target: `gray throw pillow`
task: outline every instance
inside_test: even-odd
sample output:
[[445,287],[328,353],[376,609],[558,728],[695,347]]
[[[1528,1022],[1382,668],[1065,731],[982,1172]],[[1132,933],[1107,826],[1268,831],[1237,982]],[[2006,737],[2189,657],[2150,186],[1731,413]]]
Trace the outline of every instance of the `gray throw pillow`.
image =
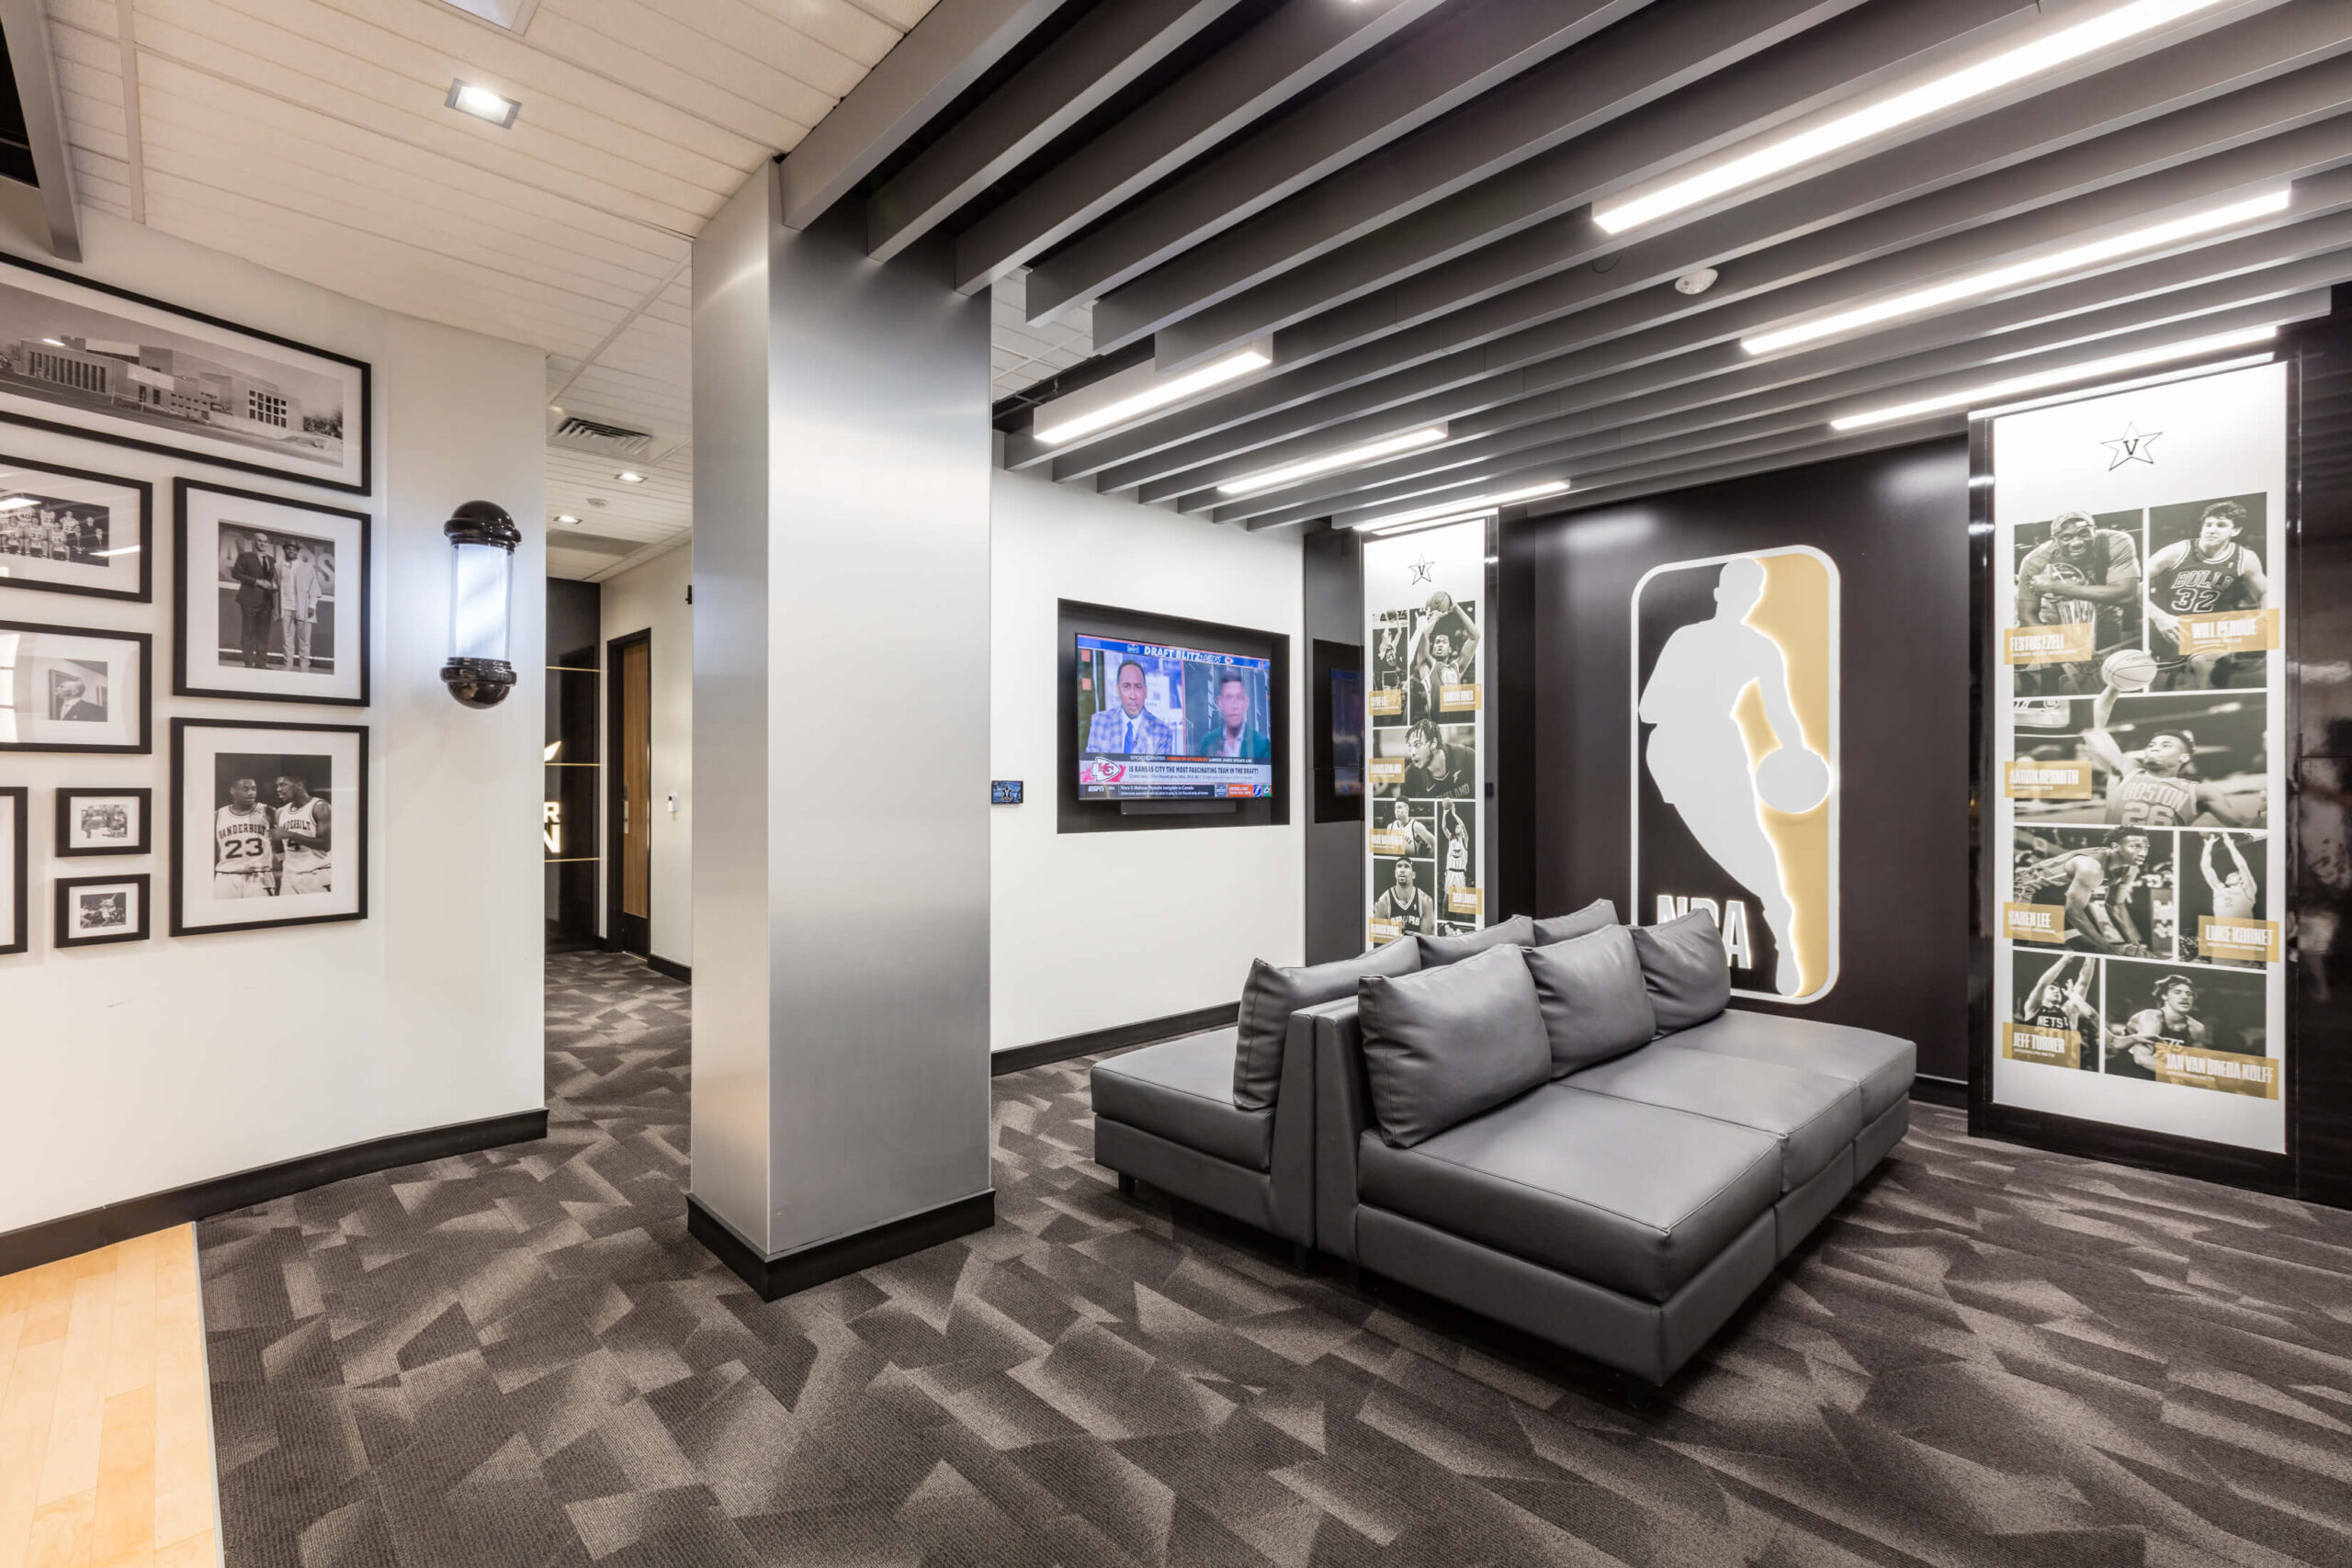
[[1382,1137],[1392,1146],[1409,1147],[1548,1081],[1552,1059],[1535,990],[1519,949],[1499,946],[1454,964],[1400,978],[1367,977],[1359,984],[1359,1011],[1368,1089]]
[[1545,946],[1570,940],[1618,923],[1612,900],[1600,898],[1574,912],[1534,921],[1534,939],[1530,946]]
[[1681,918],[1652,927],[1634,929],[1632,933],[1660,1033],[1672,1033],[1709,1021],[1725,1011],[1729,994],[1727,956],[1713,919],[1704,910],[1694,910]]
[[1493,947],[1506,944],[1526,946],[1534,938],[1533,921],[1522,915],[1479,931],[1464,934],[1416,937],[1420,947],[1422,969],[1452,964]]
[[1261,1111],[1275,1104],[1281,1079],[1284,1043],[1294,1011],[1353,996],[1359,981],[1367,975],[1399,976],[1417,972],[1421,958],[1413,940],[1396,940],[1352,958],[1307,966],[1283,967],[1254,960],[1239,1006],[1233,1093],[1237,1108]]
[[1535,988],[1550,1045],[1553,1077],[1558,1077],[1624,1054],[1650,1042],[1658,1029],[1632,931],[1613,924],[1566,942],[1527,949],[1524,958]]

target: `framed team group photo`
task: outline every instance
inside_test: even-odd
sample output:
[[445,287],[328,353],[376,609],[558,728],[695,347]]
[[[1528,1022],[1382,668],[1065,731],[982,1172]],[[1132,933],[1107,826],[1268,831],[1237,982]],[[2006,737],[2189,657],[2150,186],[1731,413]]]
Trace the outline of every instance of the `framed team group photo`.
[[54,944],[59,950],[145,941],[150,937],[150,875],[141,874],[60,879],[54,884],[55,902]]
[[22,785],[0,787],[0,955],[20,953],[28,951],[28,788]]
[[366,363],[70,276],[15,257],[0,256],[0,420],[356,493],[370,490],[370,373]]
[[172,728],[172,876],[170,934],[176,936],[366,919],[367,912],[367,729],[363,727],[177,718]]
[[152,485],[0,456],[0,586],[148,603],[152,597]]
[[152,750],[151,708],[153,639],[149,635],[0,620],[0,751],[145,754]]
[[182,479],[175,481],[176,586],[175,694],[361,706],[369,702],[368,632],[371,578],[369,519],[365,513]]
[[54,853],[61,857],[87,856],[132,856],[152,853],[152,791],[147,788],[96,788],[60,787],[56,792],[56,832]]

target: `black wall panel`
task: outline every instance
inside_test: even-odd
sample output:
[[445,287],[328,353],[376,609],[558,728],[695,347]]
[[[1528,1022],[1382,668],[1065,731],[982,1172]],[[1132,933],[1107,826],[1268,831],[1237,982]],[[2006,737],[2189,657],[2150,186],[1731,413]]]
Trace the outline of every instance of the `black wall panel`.
[[1502,532],[1498,668],[1499,913],[1555,914],[1608,896],[1625,916],[1647,922],[1655,911],[1628,911],[1631,765],[1631,593],[1644,572],[1662,563],[1789,545],[1811,545],[1832,557],[1840,573],[1842,750],[1840,975],[1831,993],[1799,1014],[1902,1034],[1918,1043],[1922,1073],[1957,1080],[1967,1076],[1970,705],[1968,461],[1965,439],[1952,438],[1508,525]]

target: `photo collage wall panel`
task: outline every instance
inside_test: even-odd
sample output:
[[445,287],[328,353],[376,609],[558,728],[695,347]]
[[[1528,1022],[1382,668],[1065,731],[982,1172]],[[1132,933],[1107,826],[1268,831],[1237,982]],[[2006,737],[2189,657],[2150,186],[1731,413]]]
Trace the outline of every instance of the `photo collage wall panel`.
[[2265,365],[2004,416],[1993,422],[1998,776],[1991,842],[1998,853],[1993,1099],[1998,1103],[2271,1152],[2284,1151],[2284,600],[2286,369]]
[[[6,256],[0,256],[0,954],[29,953],[37,914],[56,951],[145,941],[167,905],[172,935],[366,918],[367,732],[364,728],[213,717],[185,706],[169,720],[173,769],[160,778],[156,655],[170,656],[172,696],[364,708],[370,703],[371,516],[365,511],[215,483],[228,468],[300,487],[364,494],[371,491],[370,367],[362,362]],[[39,791],[10,772],[21,752],[130,758],[76,778],[44,766]],[[135,478],[95,470],[114,467],[90,443],[187,459],[186,474],[132,457]],[[174,509],[168,550],[155,513],[157,491],[168,482]],[[35,821],[51,866],[34,897]],[[155,581],[159,554],[172,581]]]
[[1369,823],[1368,942],[1377,946],[1408,935],[1470,932],[1487,924],[1484,879],[1486,863],[1484,701],[1487,651],[1484,590],[1487,524],[1479,520],[1392,537],[1366,539],[1362,553],[1366,616]]

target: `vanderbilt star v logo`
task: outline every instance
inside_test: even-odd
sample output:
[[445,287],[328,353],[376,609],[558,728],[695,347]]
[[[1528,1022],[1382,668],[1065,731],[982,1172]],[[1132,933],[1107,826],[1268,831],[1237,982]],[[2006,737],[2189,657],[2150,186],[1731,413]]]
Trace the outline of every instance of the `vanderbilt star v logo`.
[[2112,453],[2109,467],[2109,471],[2128,462],[2141,462],[2153,466],[2154,458],[2149,453],[2153,443],[2161,436],[2162,432],[2139,433],[2133,423],[2128,423],[2121,436],[2100,443]]
[[1436,563],[1424,553],[1410,563],[1411,579],[1408,586],[1433,581],[1432,573]]

